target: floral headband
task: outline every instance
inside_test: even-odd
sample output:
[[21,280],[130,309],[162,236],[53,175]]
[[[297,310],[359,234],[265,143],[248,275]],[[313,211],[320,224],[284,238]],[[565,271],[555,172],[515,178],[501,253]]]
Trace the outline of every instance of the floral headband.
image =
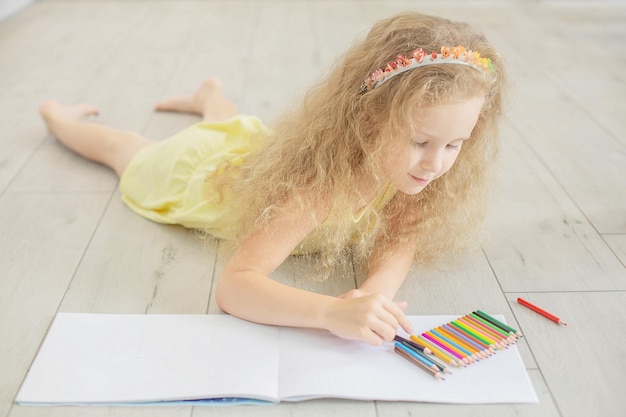
[[443,46],[440,53],[435,52],[427,53],[420,48],[413,51],[411,59],[403,55],[398,55],[397,59],[391,62],[383,69],[378,69],[362,82],[360,93],[362,94],[378,87],[388,80],[399,74],[412,69],[429,65],[444,64],[456,64],[468,66],[484,72],[495,79],[495,70],[490,58],[481,57],[479,53],[474,51],[467,51],[465,47],[459,46],[451,47]]

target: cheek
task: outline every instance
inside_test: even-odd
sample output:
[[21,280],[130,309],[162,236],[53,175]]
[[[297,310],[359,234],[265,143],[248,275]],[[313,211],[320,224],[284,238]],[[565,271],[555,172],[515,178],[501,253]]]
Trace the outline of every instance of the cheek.
[[455,153],[448,155],[448,156],[444,161],[443,171],[446,172],[452,168],[452,167],[455,163],[458,157],[459,153],[455,151]]

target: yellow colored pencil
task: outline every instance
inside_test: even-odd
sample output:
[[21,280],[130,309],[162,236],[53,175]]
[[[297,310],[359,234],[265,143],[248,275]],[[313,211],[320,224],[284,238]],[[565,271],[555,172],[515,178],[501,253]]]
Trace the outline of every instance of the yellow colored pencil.
[[431,343],[421,336],[411,335],[410,339],[416,342],[424,345],[428,347],[431,351],[433,355],[446,363],[446,364],[457,367],[459,364],[455,358],[444,352],[438,347]]

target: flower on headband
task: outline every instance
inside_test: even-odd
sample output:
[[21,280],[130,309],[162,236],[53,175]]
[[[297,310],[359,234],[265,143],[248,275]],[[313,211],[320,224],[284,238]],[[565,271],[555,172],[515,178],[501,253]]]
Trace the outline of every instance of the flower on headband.
[[372,80],[376,82],[381,81],[383,78],[384,80],[384,73],[380,68],[372,73]]
[[426,55],[422,48],[418,48],[413,52],[413,56],[415,60],[419,63],[421,63],[423,59]]
[[467,58],[467,62],[475,63],[479,63],[481,58],[479,53],[475,51],[471,51],[473,52],[469,52]]
[[[412,59],[401,54],[397,56],[396,60],[389,63],[382,69],[377,69],[367,78],[363,82],[360,89],[360,93],[364,93],[379,86],[388,80],[397,75],[406,71],[423,66],[438,64],[457,64],[466,65],[477,70],[483,71],[495,80],[495,70],[492,62],[490,58],[481,57],[479,53],[475,51],[467,51],[465,47],[461,46],[456,46],[451,48],[447,46],[443,46],[439,53],[434,51],[428,54],[421,48],[415,49],[412,53]],[[427,60],[423,60],[427,56],[431,58]]]
[[406,58],[404,55],[398,55],[396,62],[397,62],[398,66],[402,67],[406,67],[410,65],[411,63],[411,59]]
[[467,49],[461,46],[457,46],[453,48],[452,49],[452,53],[455,59],[459,59],[461,55],[465,53]]
[[492,62],[490,58],[483,58],[485,57],[481,58],[482,64],[485,70],[488,70],[492,72],[495,72],[495,69]]
[[487,71],[494,71],[493,65],[490,58],[481,57],[478,52],[470,52],[467,57],[466,62],[481,68]]

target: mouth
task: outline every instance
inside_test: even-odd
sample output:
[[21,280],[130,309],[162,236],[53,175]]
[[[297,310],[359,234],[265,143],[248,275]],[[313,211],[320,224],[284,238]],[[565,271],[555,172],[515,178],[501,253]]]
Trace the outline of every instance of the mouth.
[[409,173],[408,175],[411,179],[414,182],[420,185],[426,185],[433,180],[431,179],[429,179],[417,177]]

